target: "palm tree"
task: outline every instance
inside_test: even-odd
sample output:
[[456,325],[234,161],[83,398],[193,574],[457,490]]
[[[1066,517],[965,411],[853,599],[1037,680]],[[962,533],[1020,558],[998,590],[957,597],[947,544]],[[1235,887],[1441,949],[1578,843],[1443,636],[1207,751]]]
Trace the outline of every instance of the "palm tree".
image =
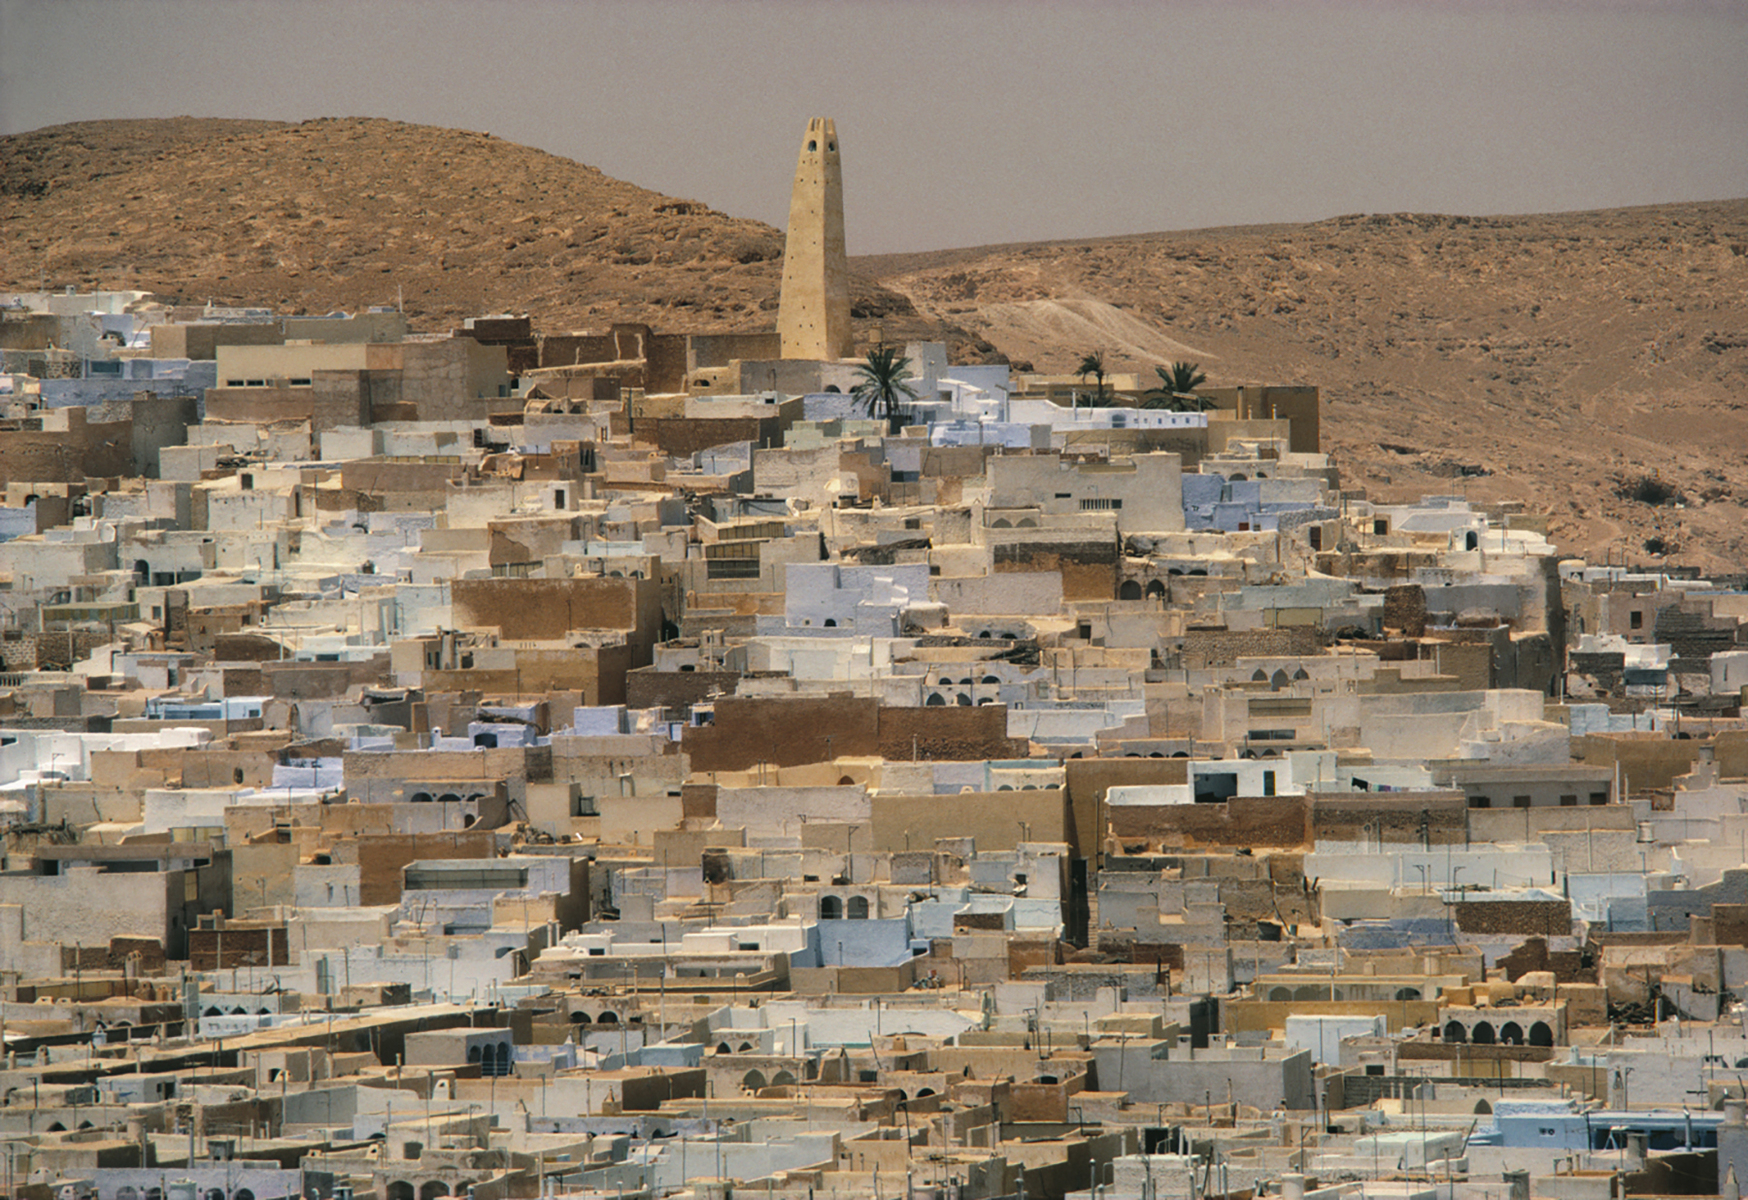
[[910,376],[910,360],[895,349],[882,347],[869,351],[865,361],[856,368],[859,380],[852,390],[852,396],[870,415],[885,418],[890,432],[897,433],[902,426],[901,397],[914,402],[919,396],[907,381]]
[[1094,376],[1097,384],[1097,398],[1094,404],[1101,407],[1105,405],[1105,381],[1107,374],[1102,352],[1093,352],[1082,357],[1077,373],[1083,382],[1088,375]]
[[1158,365],[1155,370],[1161,381],[1161,387],[1149,390],[1145,395],[1143,407],[1179,411],[1202,411],[1205,402],[1194,396],[1195,390],[1206,381],[1206,375],[1199,370],[1199,364],[1181,361],[1170,364],[1170,369]]

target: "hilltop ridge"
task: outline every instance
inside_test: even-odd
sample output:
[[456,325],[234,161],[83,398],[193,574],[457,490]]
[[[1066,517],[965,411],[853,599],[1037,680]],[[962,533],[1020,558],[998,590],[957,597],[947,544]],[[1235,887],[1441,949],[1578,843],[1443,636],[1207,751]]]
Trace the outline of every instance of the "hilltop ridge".
[[[595,168],[482,133],[359,118],[320,119],[301,123],[178,118],[71,124],[0,139],[0,218],[9,232],[0,249],[0,280],[22,288],[49,282],[146,290],[183,300],[258,304],[311,313],[402,302],[417,326],[441,328],[488,311],[530,312],[546,329],[597,328],[619,321],[647,321],[668,330],[757,329],[773,324],[784,240],[776,229],[612,178]],[[863,315],[906,315],[902,299],[866,285],[855,296]]]

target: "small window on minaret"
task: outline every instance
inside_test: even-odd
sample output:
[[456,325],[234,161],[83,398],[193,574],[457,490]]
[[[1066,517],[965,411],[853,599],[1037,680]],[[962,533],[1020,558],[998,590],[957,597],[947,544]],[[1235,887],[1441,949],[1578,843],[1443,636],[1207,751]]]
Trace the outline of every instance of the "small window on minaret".
[[810,140],[807,147],[809,152],[813,152],[817,150],[817,141]]

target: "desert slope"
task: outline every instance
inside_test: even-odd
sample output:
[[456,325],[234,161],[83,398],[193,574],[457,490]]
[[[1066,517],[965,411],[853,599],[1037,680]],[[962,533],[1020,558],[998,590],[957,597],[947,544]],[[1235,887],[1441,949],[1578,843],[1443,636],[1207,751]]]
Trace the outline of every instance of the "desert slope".
[[[181,118],[82,123],[0,138],[0,286],[37,287],[39,282],[150,290],[170,299],[271,305],[291,311],[353,310],[402,301],[417,327],[442,329],[465,317],[493,311],[530,312],[544,328],[600,328],[616,320],[646,320],[667,330],[756,329],[774,326],[783,244],[780,231],[611,178],[588,166],[484,134],[368,119],[315,120],[300,124]],[[905,318],[904,300],[864,286],[855,295],[861,315]],[[773,167],[773,187],[786,192],[787,178],[781,165]]]
[[[1748,436],[1748,200],[1539,216],[1479,218],[1407,214],[1346,217],[1305,225],[1222,229],[861,259],[856,266],[931,314],[982,335],[1010,358],[1050,371],[1071,371],[1083,353],[1102,349],[1112,370],[1149,370],[1158,361],[1181,357],[1200,362],[1213,383],[1286,382],[1319,384],[1326,400],[1326,440],[1350,480],[1388,497],[1460,491],[1477,500],[1519,499],[1552,512],[1555,539],[1575,553],[1738,569],[1748,560],[1748,464],[1740,452]],[[1658,474],[1685,496],[1685,507],[1654,508],[1616,495],[1623,480]],[[1673,552],[1657,557],[1646,548],[1654,538]]]

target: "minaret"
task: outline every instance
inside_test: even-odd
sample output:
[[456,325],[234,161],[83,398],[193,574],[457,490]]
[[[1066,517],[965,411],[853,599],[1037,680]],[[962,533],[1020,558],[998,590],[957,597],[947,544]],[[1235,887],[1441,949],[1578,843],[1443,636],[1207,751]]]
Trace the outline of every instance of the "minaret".
[[831,119],[811,118],[803,141],[793,184],[778,319],[782,358],[831,361],[852,356],[853,350],[844,226],[841,165],[835,125]]

